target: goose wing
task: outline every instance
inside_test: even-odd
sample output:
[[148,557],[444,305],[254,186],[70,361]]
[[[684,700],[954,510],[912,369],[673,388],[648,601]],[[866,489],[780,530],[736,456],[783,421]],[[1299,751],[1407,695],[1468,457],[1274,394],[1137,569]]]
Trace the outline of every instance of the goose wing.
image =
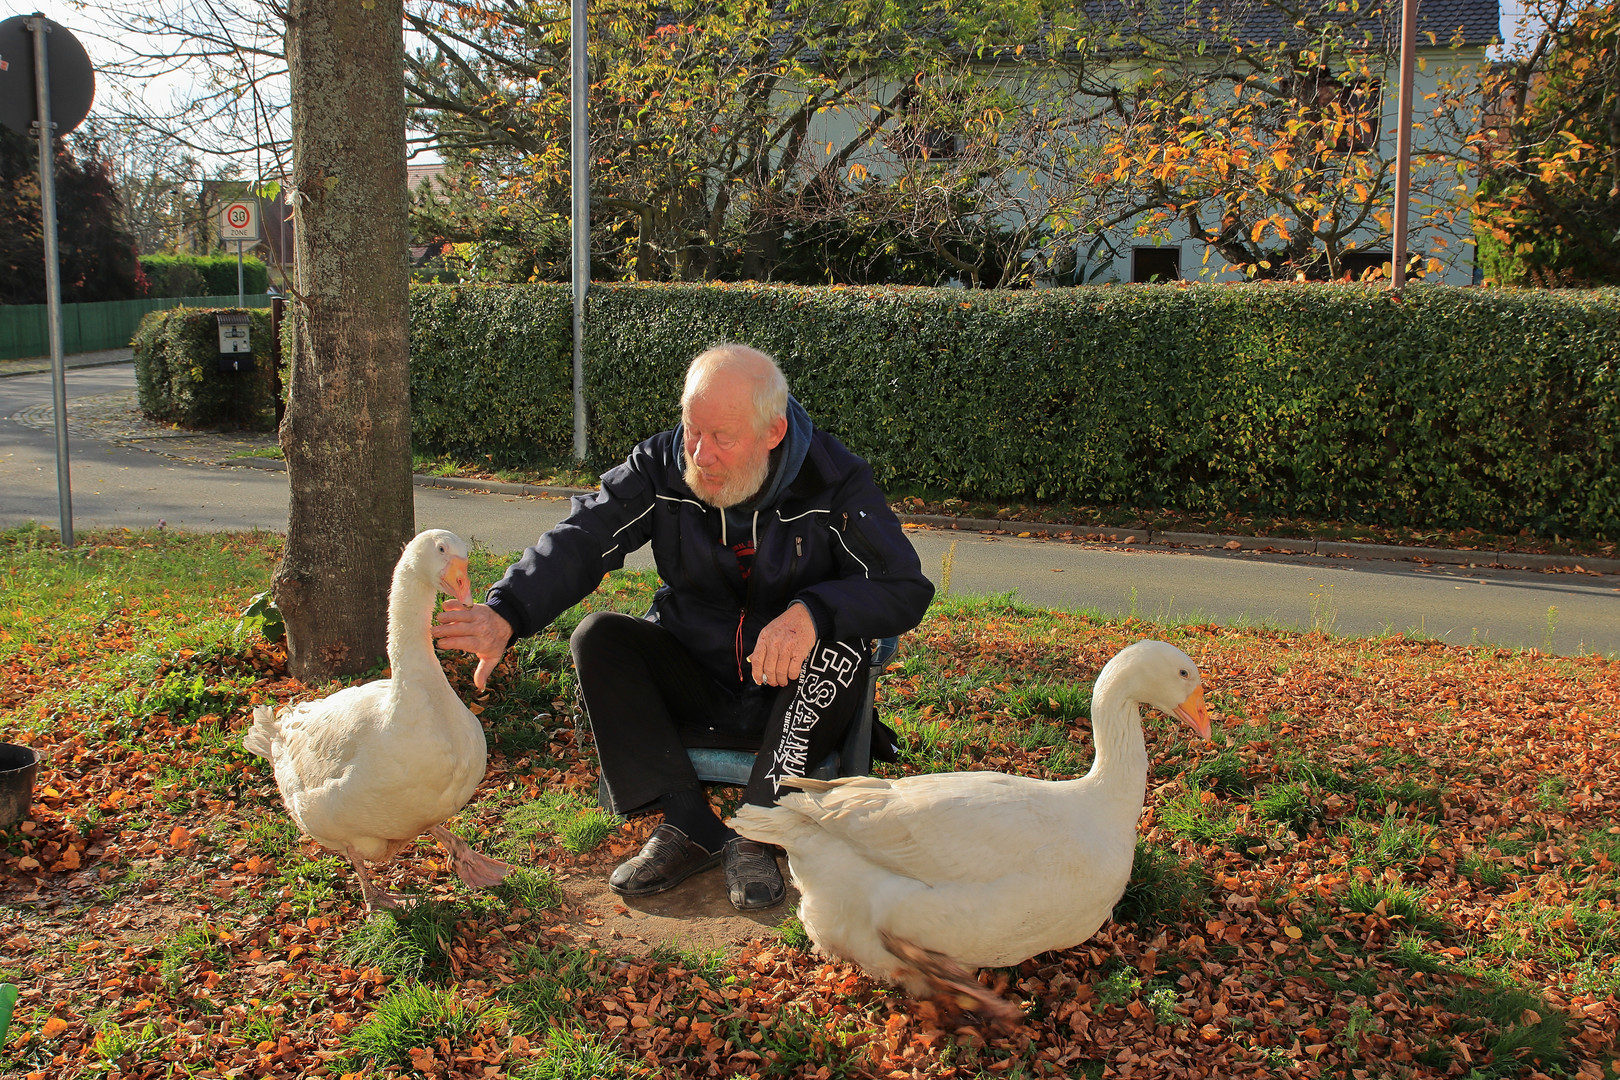
[[1047,841],[1070,815],[1060,812],[1055,783],[990,772],[919,775],[892,781],[868,776],[806,785],[807,790],[784,795],[780,805],[798,814],[872,864],[928,884],[997,879],[1027,863],[1031,849]]

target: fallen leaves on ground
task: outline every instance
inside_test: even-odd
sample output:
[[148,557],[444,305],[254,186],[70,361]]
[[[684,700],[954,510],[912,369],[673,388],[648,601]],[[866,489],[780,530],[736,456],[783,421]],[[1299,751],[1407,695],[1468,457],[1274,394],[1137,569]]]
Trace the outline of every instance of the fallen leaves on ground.
[[[408,849],[378,872],[379,885],[418,894],[449,917],[433,925],[429,968],[408,976],[351,961],[353,937],[368,925],[351,872],[307,840],[267,840],[285,821],[266,764],[239,749],[252,703],[313,696],[285,673],[285,653],[268,642],[174,658],[174,670],[232,690],[219,712],[80,710],[71,687],[79,670],[145,646],[142,608],[97,627],[37,634],[0,660],[0,699],[43,757],[31,816],[4,836],[0,971],[23,991],[0,1065],[27,1077],[592,1075],[726,1077],[1183,1076],[1617,1076],[1620,977],[1611,943],[1619,941],[1620,664],[1393,638],[1362,642],[1252,629],[1113,623],[985,605],[936,614],[910,637],[882,687],[880,709],[917,744],[925,729],[941,740],[929,767],[989,768],[1066,779],[1090,762],[1083,718],[1071,733],[1064,701],[1018,696],[1032,685],[1087,687],[1109,655],[1144,635],[1171,639],[1200,661],[1223,742],[1186,744],[1171,724],[1148,724],[1152,768],[1141,840],[1192,884],[1183,908],[1109,923],[1088,942],[980,976],[1025,1005],[1025,1022],[999,1030],[942,1002],[914,1000],[767,928],[718,957],[647,948],[600,934],[604,911],[468,895],[430,844]],[[456,827],[488,844],[514,840],[505,813],[553,790],[595,797],[591,744],[570,700],[548,699],[521,754],[493,747],[485,787]],[[536,833],[519,861],[559,873],[604,875],[644,839],[652,823],[637,819],[582,855]],[[427,987],[434,1009],[393,1057],[356,1051],[411,986]],[[483,719],[532,676],[506,668]],[[470,699],[467,665],[451,660],[452,679]]]

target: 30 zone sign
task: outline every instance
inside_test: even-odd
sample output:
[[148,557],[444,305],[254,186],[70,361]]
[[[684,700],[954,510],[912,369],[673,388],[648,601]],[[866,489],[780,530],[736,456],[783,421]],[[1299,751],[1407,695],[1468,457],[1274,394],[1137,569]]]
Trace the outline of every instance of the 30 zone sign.
[[257,200],[247,199],[238,199],[227,203],[222,209],[220,217],[220,239],[228,241],[233,240],[254,241],[259,240],[259,211]]

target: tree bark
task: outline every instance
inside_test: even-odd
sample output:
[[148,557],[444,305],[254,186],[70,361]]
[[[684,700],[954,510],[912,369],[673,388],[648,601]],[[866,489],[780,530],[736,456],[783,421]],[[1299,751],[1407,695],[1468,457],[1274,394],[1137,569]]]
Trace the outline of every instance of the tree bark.
[[385,655],[387,600],[392,568],[413,531],[408,354],[408,193],[406,184],[402,0],[289,0],[286,49],[291,87],[296,251],[290,397],[280,433],[292,489],[287,544],[271,585],[287,626],[290,672],[305,683],[364,670]]

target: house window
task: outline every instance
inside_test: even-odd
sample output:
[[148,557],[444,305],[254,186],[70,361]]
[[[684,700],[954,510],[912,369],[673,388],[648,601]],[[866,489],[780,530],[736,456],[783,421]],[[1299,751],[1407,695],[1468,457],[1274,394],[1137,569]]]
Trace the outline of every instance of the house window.
[[1370,151],[1377,148],[1381,129],[1381,83],[1375,79],[1342,79],[1324,66],[1294,77],[1291,90],[1304,118],[1322,126],[1326,136],[1332,139],[1334,150],[1341,153]]
[[1368,271],[1379,271],[1387,277],[1391,256],[1390,252],[1362,251],[1348,251],[1342,253],[1339,259],[1340,275],[1341,279],[1347,277],[1353,281],[1360,281]]
[[1157,281],[1164,282],[1180,280],[1180,246],[1153,246],[1149,247],[1134,247],[1132,253],[1132,282],[1141,283]]
[[920,74],[896,98],[892,107],[899,121],[886,140],[889,149],[904,159],[912,160],[947,159],[954,158],[959,151],[957,136],[951,131],[933,125],[931,113],[940,103],[937,98],[922,91]]

